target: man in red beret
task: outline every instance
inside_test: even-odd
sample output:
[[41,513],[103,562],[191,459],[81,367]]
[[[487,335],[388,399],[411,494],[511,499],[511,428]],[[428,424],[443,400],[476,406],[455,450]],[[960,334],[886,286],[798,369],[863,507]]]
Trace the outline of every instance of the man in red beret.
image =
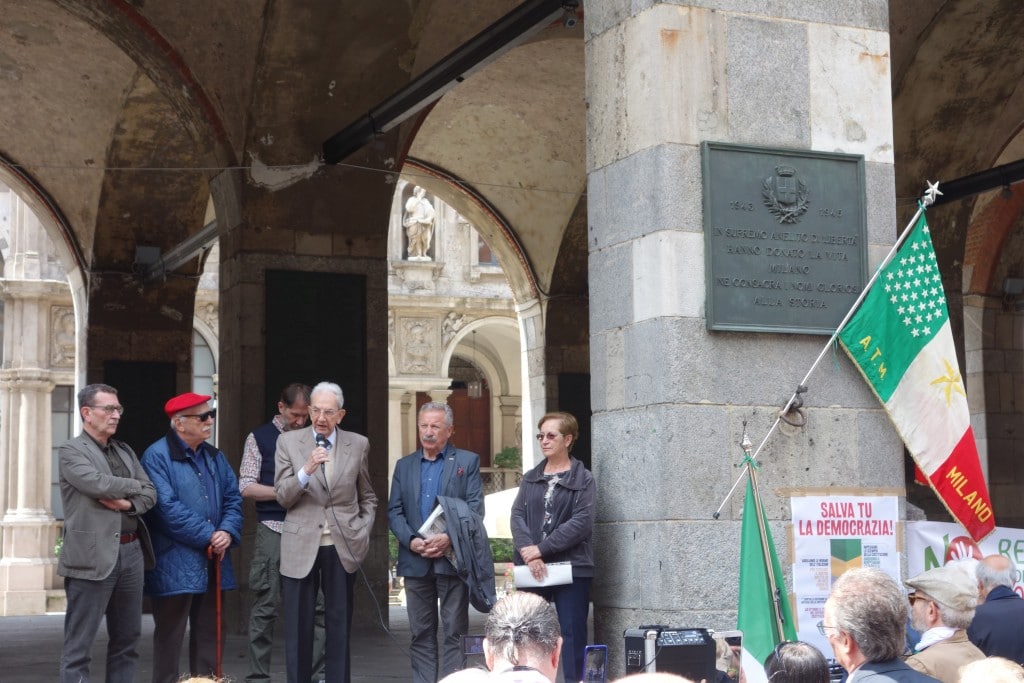
[[216,412],[209,404],[210,396],[188,392],[170,399],[164,407],[170,422],[170,432],[149,446],[143,455],[142,464],[157,490],[157,504],[146,515],[156,556],[156,567],[145,574],[145,591],[151,597],[154,625],[153,683],[173,683],[181,679],[178,664],[186,624],[190,633],[189,666],[191,676],[213,676],[216,670],[216,574],[214,562],[221,563],[221,590],[237,589],[228,548],[239,544],[242,524],[241,499],[235,475],[224,454],[206,440],[210,437]]

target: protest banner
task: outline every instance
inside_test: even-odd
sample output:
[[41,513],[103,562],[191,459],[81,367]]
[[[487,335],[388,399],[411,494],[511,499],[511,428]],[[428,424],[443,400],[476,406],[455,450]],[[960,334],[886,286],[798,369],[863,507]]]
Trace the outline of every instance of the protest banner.
[[979,543],[974,542],[960,524],[926,521],[913,521],[906,524],[906,539],[908,576],[914,576],[923,571],[940,566],[951,560],[970,558],[979,559],[992,554],[1005,555],[1016,567],[1014,590],[1024,598],[1024,585],[1021,580],[1024,569],[1024,529],[996,527],[994,531]]
[[813,644],[831,659],[832,651],[825,637],[819,634],[816,625],[824,617],[824,605],[834,580],[846,570],[855,567],[875,567],[900,580],[899,558],[897,544],[898,498],[894,496],[807,496],[792,498],[793,580],[796,603],[795,615],[799,639]]

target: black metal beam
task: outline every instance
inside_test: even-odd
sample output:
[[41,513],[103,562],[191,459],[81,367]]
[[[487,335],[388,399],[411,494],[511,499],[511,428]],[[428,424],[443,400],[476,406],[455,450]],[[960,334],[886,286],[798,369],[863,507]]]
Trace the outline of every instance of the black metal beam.
[[574,12],[579,0],[527,0],[472,38],[408,84],[375,106],[367,113],[325,141],[322,147],[325,164],[336,164],[381,134],[398,125],[439,98],[450,88],[462,81],[476,69],[484,65],[567,12]]
[[939,189],[942,194],[936,197],[933,207],[1002,187],[1007,187],[1024,179],[1024,160],[1018,160],[1003,165],[941,183]]

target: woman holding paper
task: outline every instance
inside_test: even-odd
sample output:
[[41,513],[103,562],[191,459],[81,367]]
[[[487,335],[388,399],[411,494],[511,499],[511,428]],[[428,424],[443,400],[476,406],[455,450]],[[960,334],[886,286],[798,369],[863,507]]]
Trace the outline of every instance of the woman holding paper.
[[[512,507],[510,520],[515,550],[514,563],[528,568],[528,575],[523,576],[532,587],[523,587],[554,603],[558,616],[563,638],[561,657],[564,680],[568,683],[580,680],[583,672],[583,653],[587,640],[587,623],[590,588],[594,572],[591,543],[595,511],[596,485],[594,478],[581,462],[570,455],[579,433],[577,420],[570,413],[554,412],[541,417],[537,438],[545,460],[525,474]],[[558,565],[548,567],[552,563],[569,563],[571,572]]]

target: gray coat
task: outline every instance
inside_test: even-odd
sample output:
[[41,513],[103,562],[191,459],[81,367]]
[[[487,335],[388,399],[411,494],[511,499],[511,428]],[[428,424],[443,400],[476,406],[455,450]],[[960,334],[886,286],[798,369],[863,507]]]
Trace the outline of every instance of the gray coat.
[[516,565],[524,564],[518,549],[531,545],[537,545],[544,563],[571,561],[573,576],[592,577],[594,572],[591,542],[596,509],[596,480],[580,461],[572,457],[570,470],[556,485],[552,503],[553,526],[547,537],[543,539],[544,499],[548,486],[543,474],[545,461],[525,474],[511,511],[510,524],[515,548],[514,559]]
[[110,575],[118,558],[120,546],[121,512],[111,510],[99,503],[99,499],[129,498],[136,509],[130,514],[138,516],[138,531],[147,570],[154,565],[154,557],[149,535],[140,515],[155,506],[157,496],[155,488],[132,449],[126,443],[113,439],[109,440],[132,475],[126,478],[113,475],[106,457],[93,439],[83,432],[60,446],[58,461],[61,496],[65,514],[63,546],[59,556],[58,573],[66,577],[99,581]]

